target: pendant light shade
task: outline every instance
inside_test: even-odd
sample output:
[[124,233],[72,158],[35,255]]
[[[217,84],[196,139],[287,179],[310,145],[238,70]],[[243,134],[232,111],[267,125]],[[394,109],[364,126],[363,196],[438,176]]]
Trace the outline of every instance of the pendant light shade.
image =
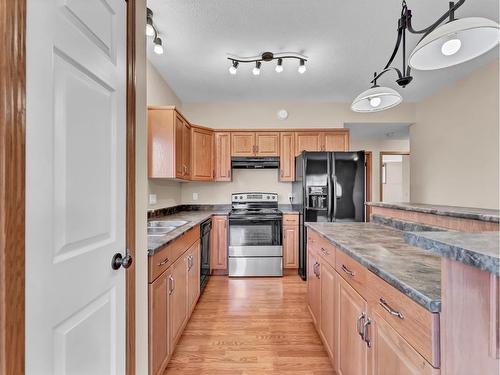
[[402,96],[394,89],[386,87],[374,86],[357,96],[352,103],[351,108],[354,112],[376,112],[385,110],[396,106],[402,102]]
[[495,47],[499,42],[500,34],[499,25],[495,22],[486,18],[476,17],[469,17],[452,21],[438,27],[422,39],[417,45],[409,57],[409,65],[413,68],[419,70],[433,70],[448,67],[462,63],[477,57],[487,52]]

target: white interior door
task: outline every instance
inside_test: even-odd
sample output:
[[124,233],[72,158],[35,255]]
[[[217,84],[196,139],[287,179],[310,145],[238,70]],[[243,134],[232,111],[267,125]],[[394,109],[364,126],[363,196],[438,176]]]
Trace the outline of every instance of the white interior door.
[[27,0],[27,71],[26,210],[26,374],[125,374],[125,272],[123,268],[116,271],[111,268],[113,253],[125,253],[126,93],[126,0]]

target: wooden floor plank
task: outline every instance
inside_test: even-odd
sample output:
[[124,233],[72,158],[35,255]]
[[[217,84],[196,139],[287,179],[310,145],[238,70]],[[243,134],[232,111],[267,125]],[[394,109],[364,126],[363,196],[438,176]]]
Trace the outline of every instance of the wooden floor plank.
[[296,275],[279,278],[253,278],[233,279],[221,276],[216,276],[211,278],[178,344],[164,375],[216,374],[221,375],[271,374],[276,375],[332,375],[334,372],[326,352],[315,329],[306,305],[306,284]]

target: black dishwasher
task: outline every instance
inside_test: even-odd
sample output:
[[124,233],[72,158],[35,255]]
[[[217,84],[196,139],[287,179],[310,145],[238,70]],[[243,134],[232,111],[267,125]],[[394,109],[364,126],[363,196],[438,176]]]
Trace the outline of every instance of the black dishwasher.
[[201,257],[200,268],[201,266],[200,279],[200,289],[201,293],[202,293],[210,277],[210,232],[212,227],[212,223],[211,219],[209,219],[200,224],[200,237]]

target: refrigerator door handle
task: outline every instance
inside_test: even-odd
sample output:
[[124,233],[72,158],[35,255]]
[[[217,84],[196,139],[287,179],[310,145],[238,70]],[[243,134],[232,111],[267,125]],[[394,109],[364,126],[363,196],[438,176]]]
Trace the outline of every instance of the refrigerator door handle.
[[331,221],[335,221],[337,212],[337,179],[335,175],[332,177],[333,193],[331,201],[333,201],[333,216]]

